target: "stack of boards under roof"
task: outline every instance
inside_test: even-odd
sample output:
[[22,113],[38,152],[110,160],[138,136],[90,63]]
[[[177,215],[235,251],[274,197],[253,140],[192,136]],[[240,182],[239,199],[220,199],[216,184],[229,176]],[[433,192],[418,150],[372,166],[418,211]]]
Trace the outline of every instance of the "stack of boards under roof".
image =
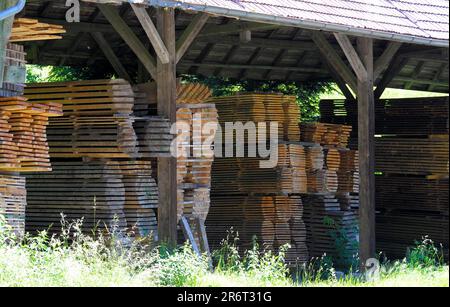
[[156,231],[157,222],[155,210],[158,204],[158,190],[155,181],[152,177],[151,161],[129,161],[99,160],[90,162],[76,161],[61,161],[53,162],[53,172],[44,174],[33,174],[27,176],[28,200],[26,230],[31,232],[50,229],[51,232],[60,232],[61,213],[65,216],[67,221],[83,219],[82,231],[90,233],[95,229],[102,230],[116,228],[121,231],[127,231],[138,236],[145,236]]
[[[321,231],[326,229],[325,219],[328,217],[343,227],[349,237],[354,239],[357,234],[352,226],[357,223],[357,218],[354,210],[358,208],[358,195],[353,193],[358,191],[358,157],[357,152],[338,146],[347,144],[350,131],[348,127],[330,125],[326,131],[321,131],[321,139],[301,142],[299,121],[300,113],[295,97],[272,94],[267,95],[257,94],[241,94],[239,95],[212,99],[219,111],[219,121],[223,130],[226,122],[246,121],[262,122],[277,121],[282,124],[278,134],[280,138],[275,159],[275,165],[267,165],[269,158],[262,159],[248,157],[216,158],[213,164],[211,211],[207,219],[208,238],[213,248],[218,248],[231,227],[238,232],[241,251],[250,248],[255,235],[259,245],[276,251],[287,242],[292,246],[287,255],[287,262],[292,265],[307,261],[312,256],[320,256],[326,253],[335,255],[336,251],[330,231]],[[261,160],[268,168],[261,167]],[[244,152],[249,151],[246,143]],[[318,215],[312,215],[313,210]],[[331,202],[335,207],[330,207]]]
[[63,116],[50,120],[48,132],[50,154],[54,168],[51,174],[28,175],[28,186],[27,231],[47,229],[50,225],[55,233],[60,231],[61,212],[70,221],[83,218],[83,231],[91,234],[93,229],[110,229],[115,226],[120,231],[139,236],[156,235],[157,221],[158,188],[154,178],[153,159],[170,155],[170,143],[172,139],[169,121],[157,116],[137,116],[133,112],[135,108],[135,94],[130,84],[123,79],[32,84],[28,85],[24,95],[33,103],[52,103],[57,102],[63,105]]
[[[448,257],[449,242],[448,229],[449,206],[448,201],[448,167],[449,163],[448,138],[449,129],[448,120],[449,97],[431,97],[425,98],[380,100],[376,105],[376,133],[381,136],[376,139],[376,175],[377,239],[377,248],[391,258],[403,258],[410,247],[427,235],[437,244],[442,244]],[[354,129],[352,144],[357,144],[357,103],[348,101],[321,101],[322,120],[352,125]]]
[[27,201],[26,196],[25,178],[21,176],[10,174],[6,174],[0,173],[0,215],[6,219],[8,226],[10,226],[14,233],[20,236],[23,235],[25,227],[25,210]]
[[120,79],[115,80],[104,80],[69,82],[28,84],[25,93],[26,97],[32,102],[57,102],[63,104],[64,116],[51,120],[48,134],[51,158],[78,158],[82,157],[97,158],[150,158],[170,153],[170,146],[161,146],[160,139],[170,139],[170,126],[167,120],[159,117],[141,117],[137,118],[133,115],[134,99],[133,89],[127,81]]
[[18,18],[14,20],[13,25],[12,32],[9,41],[14,42],[38,41],[49,40],[62,39],[62,34],[67,33],[62,25],[50,24],[40,22],[36,19],[24,18]]

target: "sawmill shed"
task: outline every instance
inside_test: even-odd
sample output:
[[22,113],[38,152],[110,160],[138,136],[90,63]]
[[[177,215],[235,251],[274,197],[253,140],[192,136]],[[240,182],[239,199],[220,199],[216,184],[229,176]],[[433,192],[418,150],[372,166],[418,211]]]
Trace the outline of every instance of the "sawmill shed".
[[[85,0],[80,2],[80,22],[66,22],[67,5],[65,0],[44,1],[40,0],[27,0],[25,6],[15,17],[36,19],[43,23],[63,26],[66,32],[62,34],[62,39],[24,42],[27,63],[57,66],[92,67],[100,76],[113,75],[135,84],[154,80],[157,85],[158,115],[176,122],[176,78],[182,75],[214,76],[235,79],[311,82],[331,81],[336,82],[348,101],[358,105],[356,121],[358,127],[357,146],[359,153],[359,208],[360,254],[362,262],[376,255],[376,208],[375,161],[376,107],[386,87],[392,88],[449,93],[449,2],[445,0],[424,1],[416,0],[342,0],[327,1],[307,0],[278,1],[272,0],[188,0],[172,1],[160,0]],[[158,182],[159,190],[158,230],[160,241],[175,242],[177,238],[177,167],[175,158],[163,157],[158,160]],[[0,50],[3,50],[8,38],[8,18],[1,21]],[[448,178],[448,156],[447,169],[437,175],[439,179]],[[18,2],[8,0],[1,11]],[[447,118],[447,147],[448,143],[448,113]],[[446,227],[448,232],[448,206]]]

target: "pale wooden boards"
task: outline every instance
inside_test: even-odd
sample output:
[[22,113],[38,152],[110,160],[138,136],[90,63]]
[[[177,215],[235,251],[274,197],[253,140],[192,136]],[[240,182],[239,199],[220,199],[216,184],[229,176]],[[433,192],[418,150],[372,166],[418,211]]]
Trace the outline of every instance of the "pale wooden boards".
[[18,97],[8,97],[0,98],[0,171],[22,172],[47,171],[51,170],[46,132],[49,117],[54,117],[62,115],[62,105],[55,103],[29,103],[25,97],[20,96]]
[[66,31],[62,25],[51,24],[40,22],[36,19],[24,18],[16,18],[13,23],[12,33],[9,42],[17,42],[38,41],[49,40],[62,39],[62,34],[66,33]]
[[323,123],[302,123],[301,126],[301,141],[305,142],[309,142],[316,143],[323,145],[327,145],[346,148],[348,145],[348,141],[352,130],[352,126],[339,125]]
[[118,227],[118,230],[130,232],[137,236],[145,236],[156,231],[156,217],[155,210],[158,204],[158,191],[156,183],[152,176],[151,162],[147,161],[86,161],[53,161],[53,171],[49,173],[27,175],[28,183],[28,199],[26,229],[30,231],[44,230],[52,226],[51,232],[60,232],[60,222],[62,212],[69,221],[83,218],[83,231],[90,233],[96,228],[100,229]]
[[3,215],[7,223],[12,229],[14,233],[21,237],[24,234],[25,224],[26,193],[25,178],[17,175],[12,174],[0,173],[0,215]]

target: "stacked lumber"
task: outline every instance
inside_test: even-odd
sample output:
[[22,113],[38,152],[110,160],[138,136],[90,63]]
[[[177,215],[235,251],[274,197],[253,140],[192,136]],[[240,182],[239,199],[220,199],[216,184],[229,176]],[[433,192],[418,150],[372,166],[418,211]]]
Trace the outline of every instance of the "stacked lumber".
[[301,141],[314,143],[345,148],[348,147],[349,140],[352,130],[351,126],[322,123],[315,122],[313,123],[301,123]]
[[306,170],[305,150],[303,146],[298,144],[278,144],[278,161],[275,167],[271,168],[261,168],[260,162],[268,159],[252,158],[216,158],[213,165],[213,191],[216,193],[250,192],[259,193],[306,193],[307,189],[307,177]]
[[212,205],[206,223],[210,245],[213,250],[219,248],[222,240],[227,233],[231,228],[238,233],[240,250],[242,252],[252,248],[255,241],[262,247],[267,250],[273,250],[277,251],[282,245],[289,244],[293,247],[287,251],[286,260],[289,264],[304,263],[308,258],[308,251],[306,245],[306,227],[302,220],[303,212],[302,200],[300,196],[276,196],[218,195],[212,194]]
[[[449,162],[448,141],[449,128],[448,123],[448,97],[432,97],[426,98],[380,100],[376,105],[375,132],[381,136],[376,139],[376,169],[379,173],[376,177],[377,239],[377,248],[392,258],[403,258],[410,247],[427,235],[438,244],[442,244],[447,254],[449,245],[448,234],[448,166]],[[322,120],[337,123],[353,125],[352,144],[357,145],[357,106],[356,102],[332,101],[322,101],[320,105]]]
[[314,258],[321,257],[326,254],[334,257],[334,259],[339,259],[343,255],[339,255],[337,250],[336,241],[331,238],[338,232],[346,238],[346,242],[343,242],[345,248],[348,255],[355,255],[359,252],[357,244],[359,235],[358,230],[358,218],[354,210],[342,209],[347,206],[341,204],[342,201],[333,194],[325,194],[323,195],[309,195],[304,197],[304,220],[306,225],[307,235],[307,243],[310,257]]
[[439,174],[449,174],[449,141],[448,136],[431,136],[428,138],[399,138],[401,137],[389,138],[376,138],[376,170],[380,172],[396,174],[428,175]]
[[135,235],[146,235],[156,230],[156,216],[154,210],[157,206],[158,189],[155,182],[151,175],[151,162],[137,161],[67,161],[53,161],[53,171],[49,173],[27,175],[28,203],[26,211],[26,230],[32,232],[49,229],[52,233],[60,231],[61,213],[65,216],[68,221],[83,219],[82,230],[90,235],[94,229],[102,230],[114,228],[118,230],[131,232]]
[[221,126],[228,122],[234,123],[235,122],[252,122],[256,123],[267,122],[278,122],[279,139],[289,141],[299,141],[300,137],[300,130],[298,124],[300,117],[300,111],[297,102],[296,97],[277,94],[268,94],[245,93],[232,96],[213,98],[211,101],[215,103],[220,114],[219,119]]
[[[395,135],[412,136],[442,134],[448,134],[449,130],[448,120],[449,104],[449,96],[445,97],[435,97],[419,98],[397,99],[386,99],[377,101],[375,118],[376,124],[376,134],[385,135]],[[352,134],[352,138],[357,138],[357,103],[353,101],[333,100],[324,100],[320,102],[321,121],[339,124],[345,124],[353,126],[354,130]]]
[[106,80],[71,82],[64,82],[29,84],[25,91],[25,96],[31,101],[36,103],[51,102],[57,102],[63,105],[64,116],[51,120],[48,134],[51,158],[76,158],[80,157],[101,158],[133,158],[137,156],[137,138],[133,127],[134,119],[131,115],[134,101],[134,95],[130,84],[124,80],[117,80]]
[[0,97],[0,171],[21,172],[51,171],[49,152],[46,132],[50,117],[60,116],[62,106],[54,103],[29,103],[25,97],[20,96],[16,97]]
[[19,236],[23,235],[25,227],[25,219],[26,197],[27,192],[25,185],[25,178],[23,177],[11,174],[0,174],[0,216],[2,216],[6,219],[6,223],[10,226],[13,232]]
[[140,117],[136,118],[133,126],[137,139],[136,147],[137,145],[137,157],[144,159],[163,157],[171,157],[171,147],[173,139],[173,135],[171,133],[171,124],[169,120],[165,118],[157,116],[147,116],[145,117]]
[[12,33],[9,42],[19,42],[36,41],[49,40],[62,39],[61,34],[67,33],[62,25],[50,24],[40,22],[36,19],[24,18],[16,18],[13,23]]
[[16,44],[8,43],[6,46],[6,50],[5,54],[4,63],[3,82],[0,86],[0,97],[4,97],[19,96],[23,95],[25,79],[26,79],[26,59],[25,61],[26,54],[24,50],[24,46]]

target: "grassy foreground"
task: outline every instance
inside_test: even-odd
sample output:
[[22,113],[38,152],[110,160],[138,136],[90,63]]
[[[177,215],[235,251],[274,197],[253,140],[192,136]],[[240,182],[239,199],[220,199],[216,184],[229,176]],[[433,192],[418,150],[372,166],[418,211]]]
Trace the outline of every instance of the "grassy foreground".
[[[205,286],[222,287],[263,286],[345,287],[354,286],[428,286],[449,287],[449,268],[440,264],[440,260],[436,260],[437,250],[429,245],[423,244],[413,251],[408,259],[404,261],[382,266],[380,274],[369,281],[360,277],[337,278],[333,268],[321,266],[304,270],[295,278],[303,282],[295,282],[283,261],[283,251],[278,254],[257,252],[257,247],[253,250],[246,252],[244,257],[240,257],[236,246],[225,241],[221,250],[214,253],[215,271],[211,272],[206,258],[199,258],[186,246],[170,253],[165,248],[151,248],[148,244],[138,243],[123,245],[124,240],[106,239],[100,235],[95,239],[82,235],[79,230],[79,224],[70,225],[60,237],[49,238],[45,233],[35,237],[27,236],[20,240],[11,233],[0,217],[0,286],[14,287],[31,286],[61,286],[65,287],[112,286],[130,287],[139,286],[186,286],[190,287]],[[70,233],[71,243],[67,243]]]

